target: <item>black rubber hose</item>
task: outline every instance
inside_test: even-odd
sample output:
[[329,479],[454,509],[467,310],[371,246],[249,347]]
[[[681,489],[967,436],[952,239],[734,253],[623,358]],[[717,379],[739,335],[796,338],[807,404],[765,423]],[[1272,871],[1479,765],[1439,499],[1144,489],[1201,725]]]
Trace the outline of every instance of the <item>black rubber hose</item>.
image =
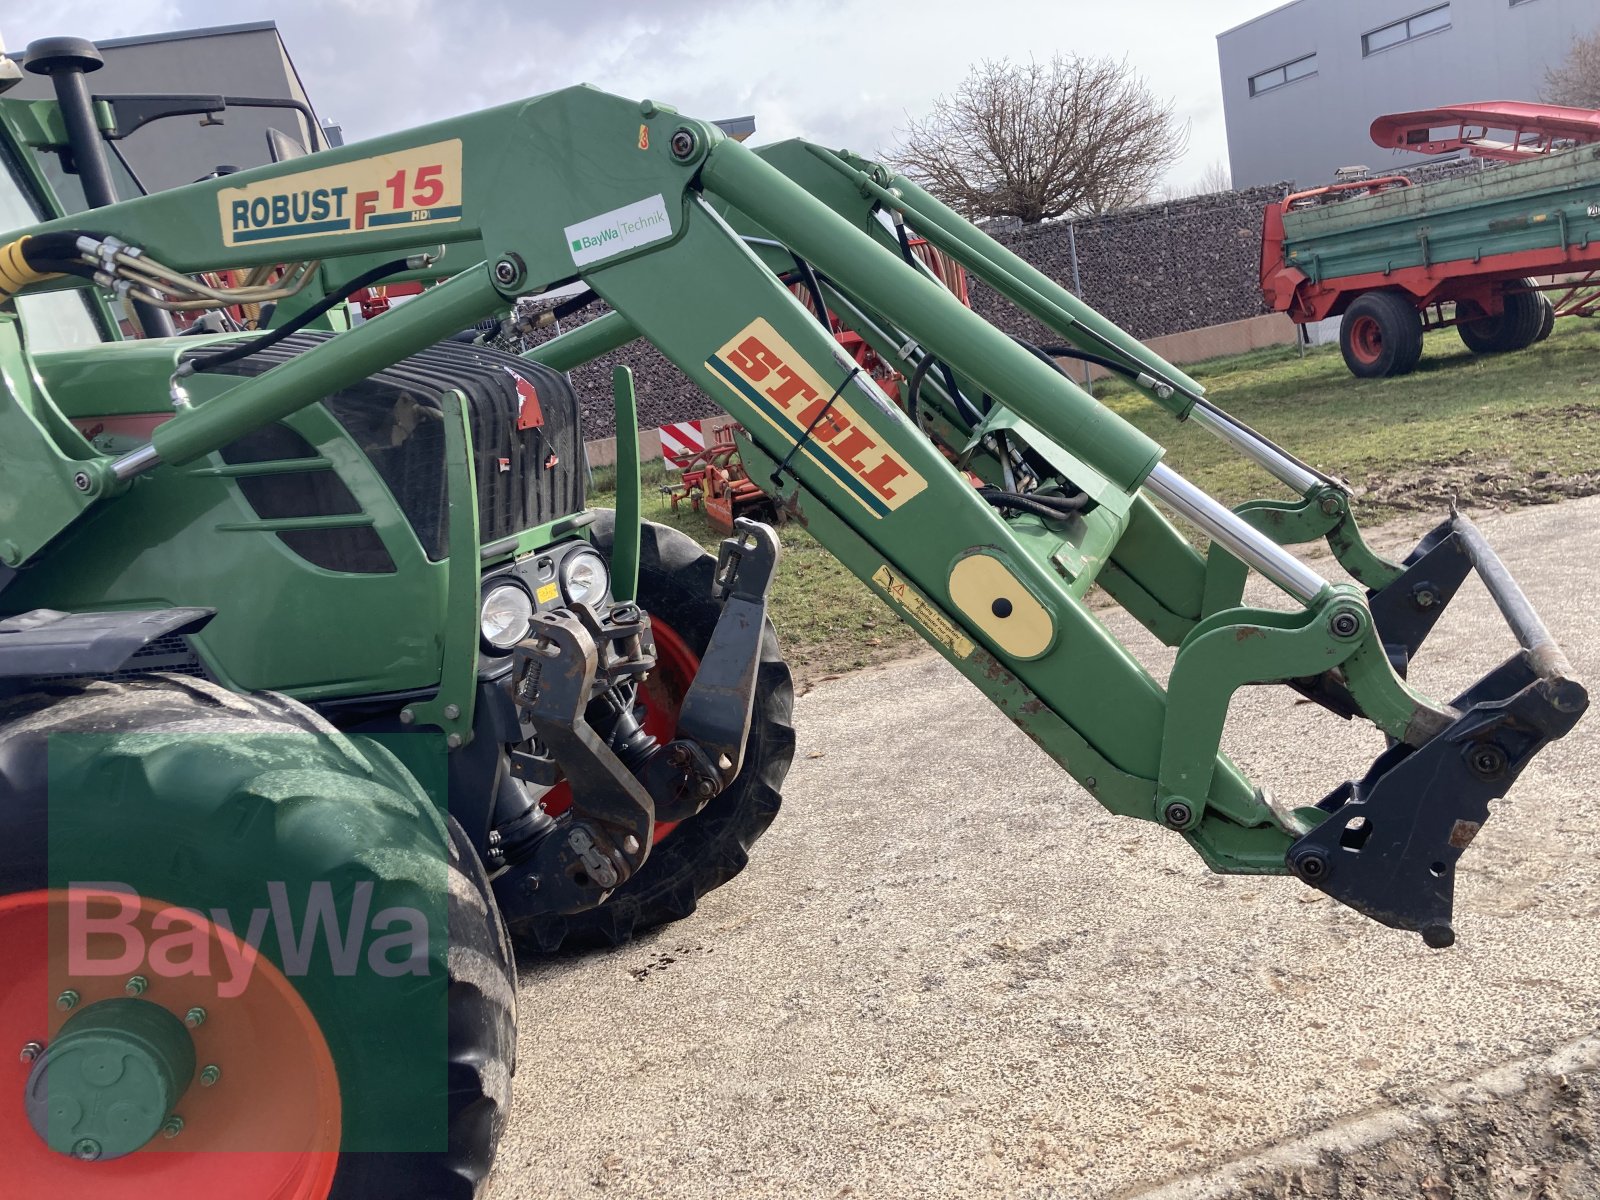
[[1081,491],[1073,496],[1035,495],[1012,492],[992,487],[977,488],[979,496],[997,508],[1009,508],[1028,512],[1049,519],[1060,520],[1083,511],[1088,506],[1089,496]]
[[1141,372],[1115,360],[1065,345],[1056,345],[1040,347],[1012,334],[1012,340],[1044,361],[1060,370],[1060,365],[1053,360],[1060,358],[1068,358],[1089,363],[1136,382]]
[[263,337],[249,340],[204,358],[189,358],[179,369],[179,376],[210,370],[249,357],[273,346],[300,330],[357,292],[389,276],[408,269],[407,260],[402,258],[384,263],[361,274],[327,295],[287,323]]
[[828,315],[828,310],[822,288],[816,272],[808,261],[791,252],[792,257],[801,280],[812,298],[818,320],[832,332],[833,327]]

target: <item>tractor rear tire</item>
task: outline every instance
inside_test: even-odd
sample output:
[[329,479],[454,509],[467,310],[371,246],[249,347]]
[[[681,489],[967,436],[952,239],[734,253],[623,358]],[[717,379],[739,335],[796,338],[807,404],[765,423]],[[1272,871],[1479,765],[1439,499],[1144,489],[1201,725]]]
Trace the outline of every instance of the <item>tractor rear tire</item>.
[[[1499,354],[1525,349],[1537,341],[1548,310],[1553,322],[1553,310],[1542,293],[1533,290],[1505,293],[1503,310],[1498,315],[1473,317],[1471,313],[1483,311],[1476,303],[1466,301],[1458,306],[1458,315],[1466,318],[1456,327],[1462,341],[1474,354]],[[1531,287],[1533,280],[1524,280],[1525,284]]]
[[[297,897],[303,884],[326,881],[340,898],[367,885],[378,923],[395,903],[444,914],[448,938],[429,928],[426,973],[443,1007],[428,1031],[391,1018],[414,1010],[396,980],[364,984],[305,972],[291,984],[324,1045],[274,1047],[281,1059],[330,1058],[342,1115],[336,1164],[323,1157],[326,1195],[344,1200],[467,1200],[480,1194],[508,1115],[516,1045],[515,960],[486,875],[463,830],[435,806],[389,751],[365,739],[344,737],[306,707],[274,693],[237,694],[203,680],[153,675],[118,681],[52,682],[0,702],[0,900],[26,901],[52,885],[50,859],[69,846],[75,879],[114,880],[160,902],[205,912],[226,896],[240,897],[275,880]],[[407,1086],[438,1104],[415,1122],[442,1150],[410,1153],[385,1140],[386,1097]],[[170,1002],[179,984],[152,971],[147,1000]],[[252,1103],[270,1104],[272,1089],[234,1074],[225,1083],[254,1088]],[[273,932],[260,950],[290,980]],[[181,1103],[203,1111],[210,1094],[191,1084]],[[228,1160],[234,1155],[154,1155],[157,1160]],[[225,1039],[229,1010],[213,1013],[214,1038]]]
[[1350,372],[1360,378],[1382,378],[1408,374],[1417,367],[1423,348],[1422,316],[1408,297],[1397,291],[1380,291],[1360,295],[1346,311],[1340,326],[1340,344],[1342,356]]
[[[750,730],[742,768],[734,782],[698,813],[658,840],[640,870],[598,907],[571,915],[552,915],[514,924],[511,932],[519,944],[546,954],[617,945],[648,929],[692,915],[702,896],[732,879],[746,866],[750,849],[771,824],[781,805],[780,789],[794,754],[792,679],[769,621],[764,630]],[[637,601],[656,623],[668,626],[696,657],[703,655],[722,608],[711,594],[716,559],[684,532],[648,521],[642,523]],[[591,531],[595,546],[610,559],[616,514],[599,509]]]

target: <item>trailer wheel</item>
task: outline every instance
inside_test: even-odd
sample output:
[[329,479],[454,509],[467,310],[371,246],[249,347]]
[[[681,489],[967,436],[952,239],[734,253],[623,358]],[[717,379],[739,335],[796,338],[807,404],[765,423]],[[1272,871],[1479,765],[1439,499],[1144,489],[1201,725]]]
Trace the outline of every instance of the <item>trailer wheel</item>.
[[[619,944],[646,930],[693,914],[701,897],[736,876],[748,862],[748,851],[773,822],[781,802],[780,790],[794,751],[792,679],[769,621],[765,630],[750,729],[743,766],[736,780],[694,817],[672,826],[658,825],[654,848],[639,871],[599,907],[576,914],[547,916],[513,925],[512,934],[519,942],[546,953]],[[642,524],[638,601],[652,619],[659,664],[643,691],[647,729],[659,738],[669,737],[676,724],[677,710],[722,609],[710,593],[716,560],[688,535],[648,520]],[[591,530],[596,547],[610,557],[616,514],[600,509]],[[547,801],[547,810],[555,812],[565,805]]]
[[[1501,313],[1493,316],[1472,316],[1483,311],[1475,302],[1465,301],[1458,305],[1458,316],[1466,317],[1457,327],[1460,339],[1475,354],[1500,354],[1524,349],[1538,341],[1548,311],[1553,324],[1553,309],[1541,292],[1531,291],[1507,292]],[[1526,286],[1533,287],[1534,280],[1523,280]]]
[[1388,291],[1368,293],[1357,298],[1345,313],[1340,330],[1341,352],[1349,370],[1359,378],[1376,378],[1403,375],[1414,370],[1421,357],[1423,338],[1421,315],[1409,299],[1401,293]]
[[1556,318],[1555,305],[1545,293],[1538,293],[1542,311],[1542,315],[1539,329],[1535,337],[1535,343],[1541,342],[1547,339],[1553,331]]
[[[508,1112],[515,1051],[515,977],[511,949],[486,877],[469,841],[384,748],[339,734],[304,706],[270,693],[239,695],[200,680],[148,676],[44,685],[0,703],[0,950],[8,963],[8,987],[0,991],[0,1030],[32,1060],[0,1095],[0,1147],[15,1194],[154,1200],[172,1196],[226,1196],[243,1200],[471,1200],[487,1177]],[[424,914],[425,941],[414,941],[395,978],[371,966],[382,929],[393,930],[401,910]],[[111,882],[130,888],[125,931],[78,947],[71,932],[74,913],[116,904]],[[125,1066],[112,1077],[94,1063],[112,1050]],[[190,934],[162,952],[160,930]],[[105,952],[136,946],[138,957],[114,962]],[[49,1076],[49,1107],[40,1108],[50,1062],[66,1074]],[[254,961],[241,987],[234,962]],[[276,886],[290,930],[277,918]]]

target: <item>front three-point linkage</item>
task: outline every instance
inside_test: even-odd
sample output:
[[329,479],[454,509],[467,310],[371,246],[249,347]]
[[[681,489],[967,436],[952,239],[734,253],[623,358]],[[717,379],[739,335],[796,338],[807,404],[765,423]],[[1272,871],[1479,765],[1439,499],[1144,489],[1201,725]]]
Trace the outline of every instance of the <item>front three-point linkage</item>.
[[539,615],[528,638],[518,646],[509,686],[524,720],[532,727],[537,753],[513,752],[510,772],[525,783],[548,786],[564,780],[571,790],[571,806],[554,819],[532,809],[500,840],[506,870],[494,883],[508,922],[537,914],[578,912],[600,903],[640,868],[652,850],[657,822],[677,822],[696,815],[738,775],[748,735],[769,592],[779,556],[777,536],[765,525],[740,519],[735,536],[722,543],[713,589],[724,607],[680,711],[675,736],[664,745],[642,728],[636,709],[638,684],[656,663],[648,615],[630,602],[596,608],[581,604]]

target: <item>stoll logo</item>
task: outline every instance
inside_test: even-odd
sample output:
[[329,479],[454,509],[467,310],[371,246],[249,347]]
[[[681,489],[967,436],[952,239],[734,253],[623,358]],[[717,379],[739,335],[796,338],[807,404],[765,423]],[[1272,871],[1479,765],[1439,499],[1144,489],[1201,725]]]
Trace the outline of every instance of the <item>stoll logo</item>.
[[317,881],[304,890],[304,903],[292,904],[290,887],[280,881],[266,883],[268,906],[250,909],[240,930],[226,907],[205,912],[178,906],[164,906],[153,914],[134,889],[121,882],[77,882],[70,884],[67,923],[68,971],[75,976],[207,977],[216,979],[218,996],[227,999],[243,995],[249,984],[270,922],[285,976],[327,975],[350,978],[365,966],[373,975],[390,978],[429,975],[429,923],[420,910],[399,905],[372,912],[373,882],[356,882],[343,902],[336,898],[331,883]]
[[575,265],[581,266],[635,248],[670,238],[673,234],[671,218],[662,195],[659,194],[566,227],[564,231]]

